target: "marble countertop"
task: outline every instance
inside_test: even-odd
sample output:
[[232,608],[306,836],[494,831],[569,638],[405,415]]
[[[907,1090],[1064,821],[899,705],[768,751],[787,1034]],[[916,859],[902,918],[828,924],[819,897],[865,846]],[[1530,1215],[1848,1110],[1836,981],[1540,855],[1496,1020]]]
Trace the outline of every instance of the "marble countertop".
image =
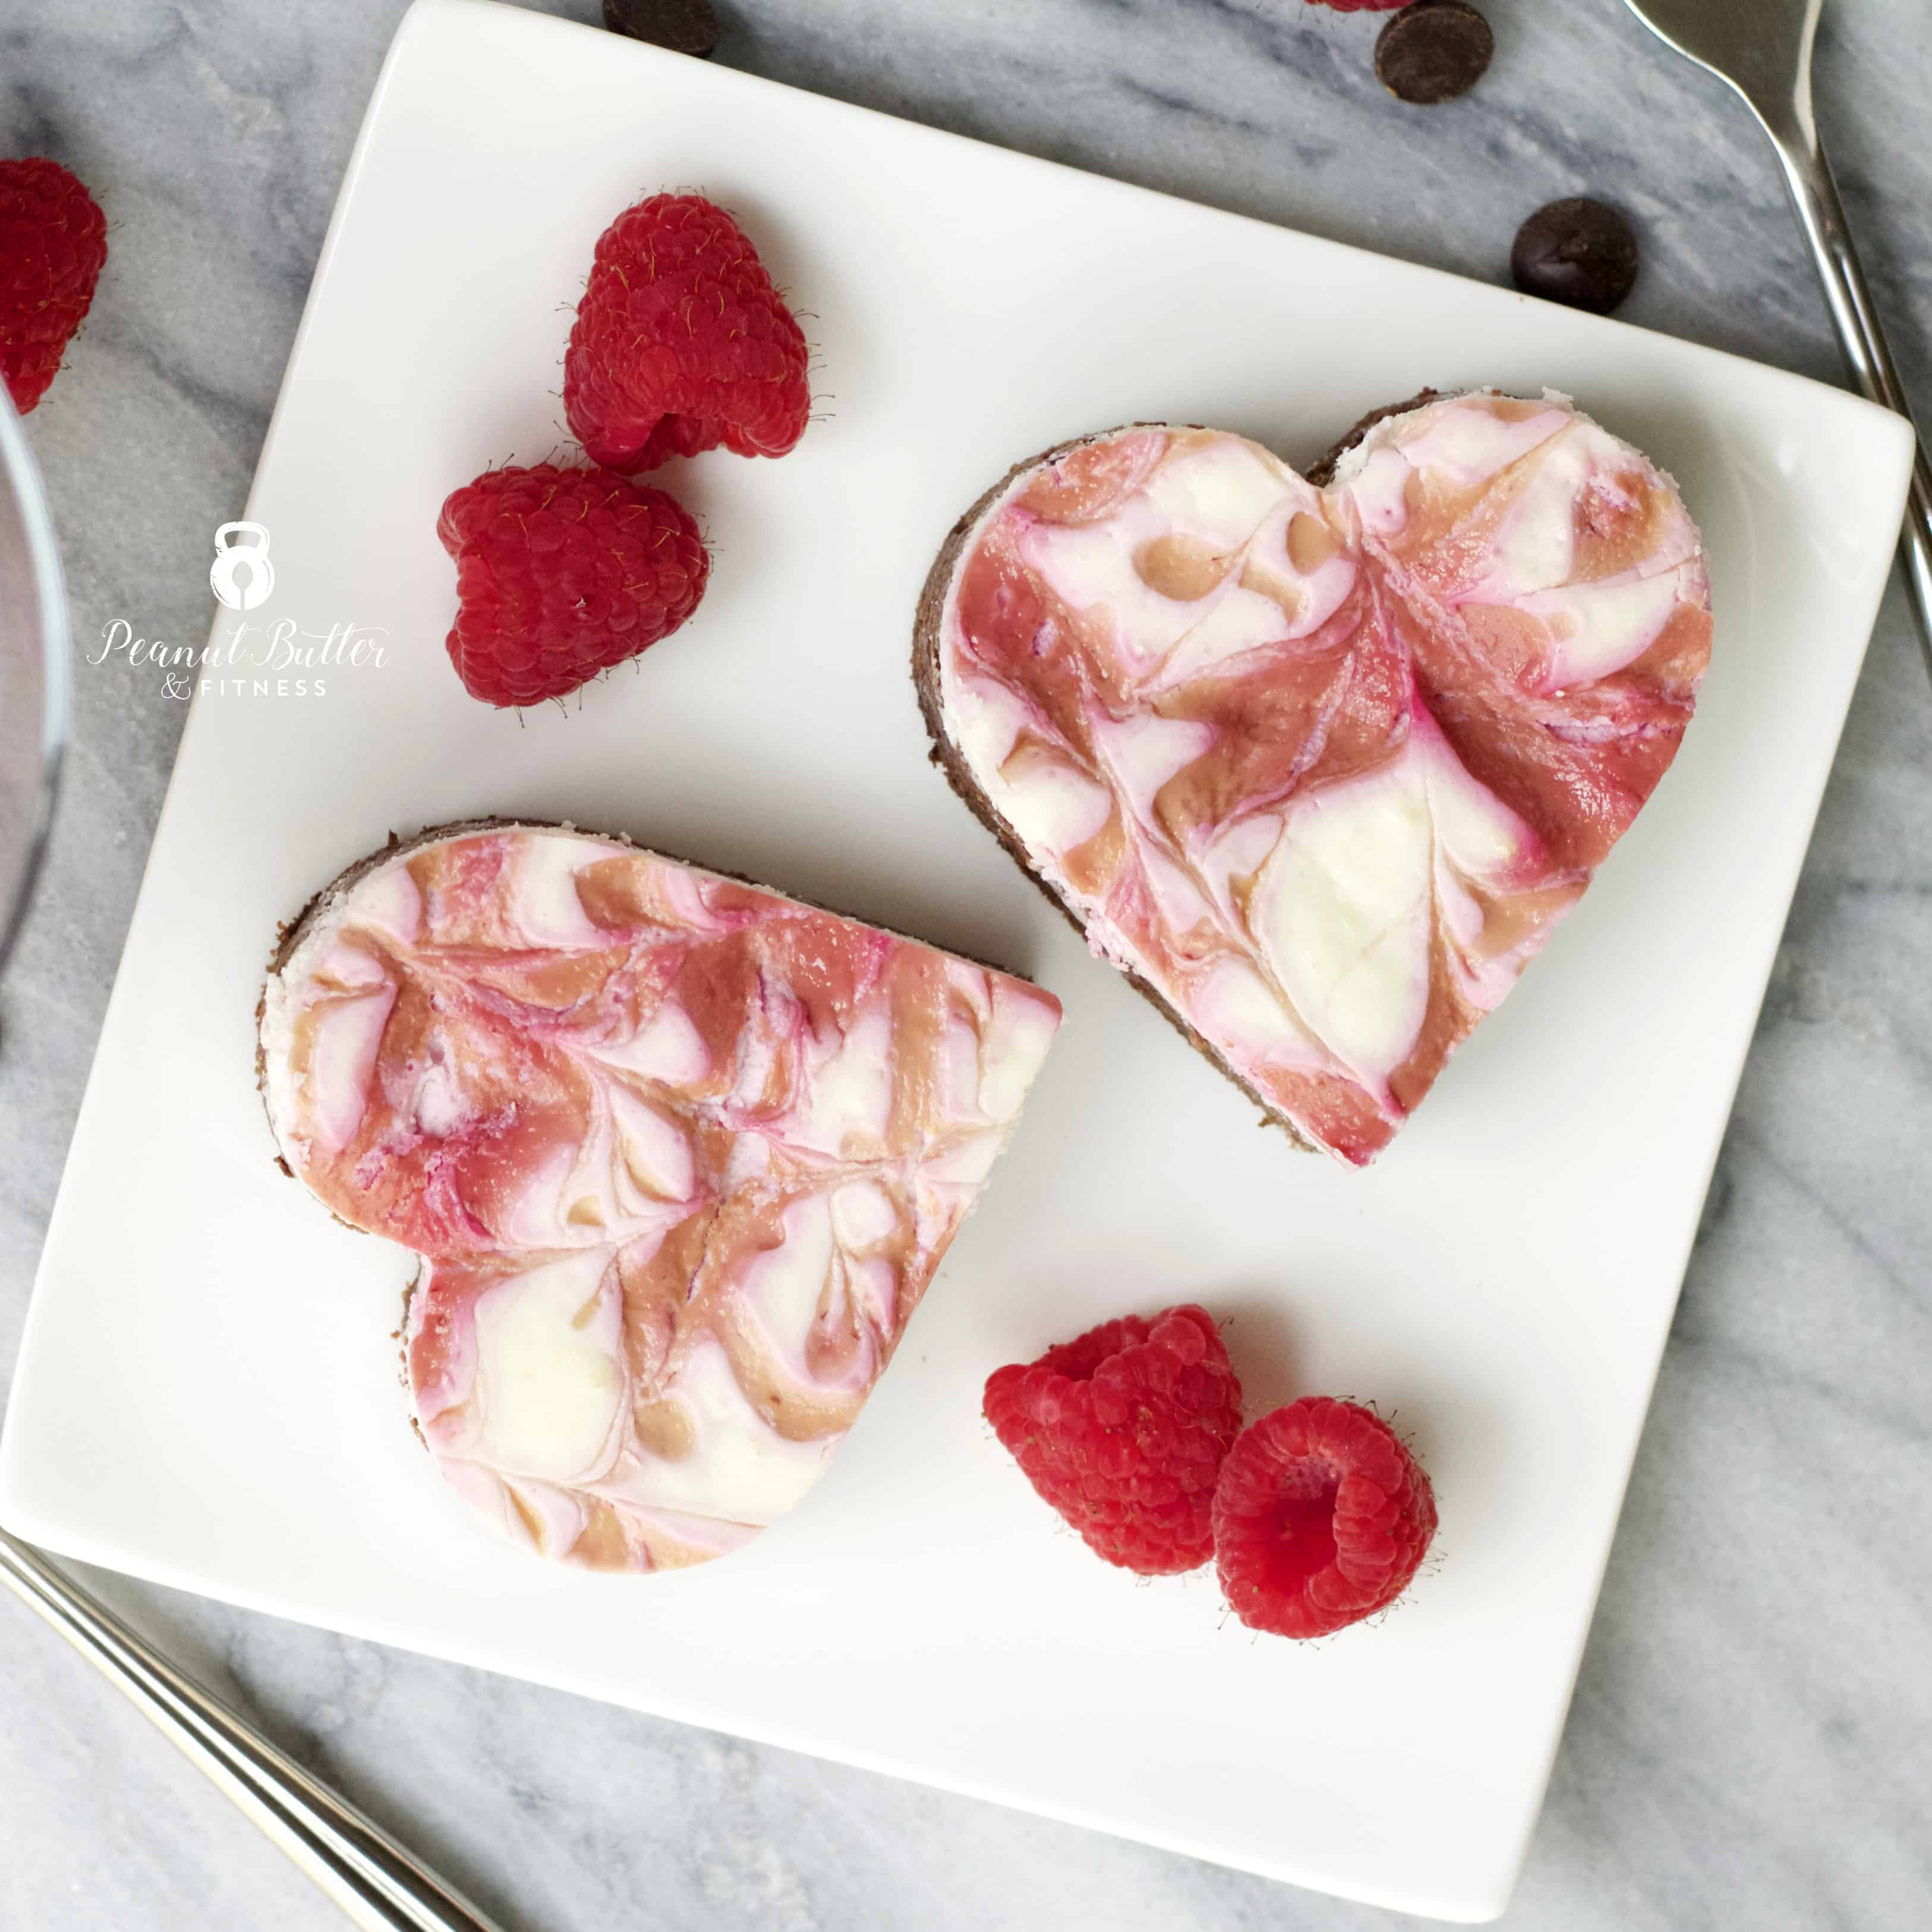
[[[1924,1394],[1932,1316],[1932,697],[1895,580],[1873,642],[1718,1171],[1542,1820],[1508,1926],[1529,1932],[1917,1927],[1932,1910],[1932,1442]],[[1498,40],[1491,75],[1460,104],[1405,110],[1382,96],[1368,68],[1375,23],[1271,0],[723,0],[724,61],[796,84],[1410,259],[1501,279],[1516,224],[1546,199],[1594,191],[1632,213],[1645,252],[1628,320],[1836,380],[1838,351],[1766,145],[1730,97],[1648,40],[1615,0],[1483,0]],[[807,1928],[1354,1928],[1413,1922],[1018,1814],[100,1575],[104,1596],[464,1885],[513,1932],[611,1926]],[[240,510],[341,172],[401,0],[282,8],[264,0],[15,0],[0,31],[0,154],[50,153],[93,186],[114,224],[94,316],[29,430],[54,499],[81,635],[135,608],[170,640],[205,634],[208,532]],[[335,1932],[336,1911],[77,1658],[0,1598],[0,1929]],[[36,1257],[182,718],[85,670],[50,874],[0,999],[0,1365],[14,1360]],[[1932,413],[1932,47],[1922,0],[1831,0],[1817,56],[1820,119],[1906,382]]]

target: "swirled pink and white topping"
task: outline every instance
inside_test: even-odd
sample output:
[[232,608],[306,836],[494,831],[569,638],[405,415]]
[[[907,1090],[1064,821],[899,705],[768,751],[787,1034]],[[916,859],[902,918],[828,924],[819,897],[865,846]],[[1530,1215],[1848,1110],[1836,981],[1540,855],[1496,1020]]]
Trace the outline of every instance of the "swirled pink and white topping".
[[1090,440],[1016,477],[979,516],[955,562],[939,621],[940,722],[972,782],[1104,956],[1143,980],[1234,1074],[1307,1138],[1359,1165],[1387,1144],[1462,1040],[1503,998],[1643,803],[1676,752],[1709,653],[1710,604],[1700,538],[1669,478],[1559,398],[1534,403],[1486,393],[1437,401],[1378,423],[1317,489],[1254,442],[1212,430],[1139,426]]
[[400,849],[330,893],[308,916],[266,990],[260,1031],[264,1096],[288,1166],[338,1218],[418,1252],[424,1263],[409,1305],[406,1353],[416,1424],[450,1482],[510,1534],[544,1554],[613,1569],[643,1570],[700,1561],[734,1549],[795,1504],[818,1479],[870,1390],[1013,1126],[1060,1021],[1057,1001],[1030,984],[852,920],[611,841],[554,828],[493,826]]

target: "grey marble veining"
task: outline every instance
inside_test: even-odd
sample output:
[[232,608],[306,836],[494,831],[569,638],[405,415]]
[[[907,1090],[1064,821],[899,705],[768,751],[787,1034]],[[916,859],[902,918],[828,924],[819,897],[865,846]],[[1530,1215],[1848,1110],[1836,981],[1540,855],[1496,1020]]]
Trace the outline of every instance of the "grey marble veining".
[[[1522,1932],[1901,1931],[1932,1921],[1932,1440],[1924,1393],[1932,1328],[1932,697],[1895,587],[1882,616],[1764,1012],[1663,1373],[1544,1818],[1509,1924]],[[1615,0],[1484,0],[1498,39],[1491,75],[1463,102],[1425,112],[1390,104],[1368,70],[1375,22],[1274,0],[720,0],[727,61],[782,80],[1412,259],[1499,278],[1517,221],[1545,199],[1588,190],[1622,202],[1641,228],[1646,264],[1628,319],[1832,379],[1838,355],[1765,147],[1727,95],[1647,40]],[[1135,1932],[1376,1928],[1403,1921],[1078,1831],[104,1576],[103,1594],[472,1889],[515,1932],[625,1926],[992,1932],[1092,1925]],[[89,325],[30,428],[59,519],[80,633],[135,610],[152,634],[197,642],[206,630],[206,533],[242,503],[338,183],[400,0],[333,0],[293,10],[261,0],[15,0],[0,18],[0,153],[51,152],[94,186],[112,220],[110,260]],[[0,1920],[4,1932],[335,1928],[334,1911],[125,1706],[8,1600],[0,1605]],[[14,1358],[32,1269],[182,719],[162,700],[81,668],[78,727],[46,886],[0,999],[0,1364]],[[1817,64],[1820,117],[1906,381],[1932,411],[1932,28],[1922,0],[1829,0]]]

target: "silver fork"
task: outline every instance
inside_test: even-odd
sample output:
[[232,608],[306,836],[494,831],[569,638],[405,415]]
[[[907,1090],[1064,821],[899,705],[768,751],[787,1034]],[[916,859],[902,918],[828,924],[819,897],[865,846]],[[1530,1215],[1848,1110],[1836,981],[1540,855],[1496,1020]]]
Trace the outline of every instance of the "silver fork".
[[[1911,421],[1910,412],[1858,262],[1837,191],[1819,141],[1812,101],[1811,56],[1822,0],[1625,0],[1632,13],[1664,42],[1728,84],[1749,106],[1775,148],[1790,197],[1810,249],[1852,376],[1866,397]],[[1901,560],[1929,670],[1932,671],[1932,475],[1922,439],[1916,452],[1901,541]]]
[[38,1612],[130,1699],[162,1732],[332,1897],[364,1932],[499,1932],[494,1923],[376,1824],[270,1742],[241,1714],[183,1673],[31,1546],[0,1530],[0,1582]]

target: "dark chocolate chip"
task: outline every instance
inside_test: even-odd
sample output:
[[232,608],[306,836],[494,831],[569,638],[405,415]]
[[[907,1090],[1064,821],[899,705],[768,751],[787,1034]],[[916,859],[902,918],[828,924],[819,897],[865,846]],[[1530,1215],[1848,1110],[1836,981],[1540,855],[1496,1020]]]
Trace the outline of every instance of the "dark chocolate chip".
[[1377,38],[1374,59],[1376,75],[1385,88],[1401,100],[1414,104],[1436,104],[1456,98],[1472,87],[1489,67],[1494,50],[1494,36],[1485,17],[1464,0],[1412,0],[1412,4],[1393,16]]
[[610,31],[674,51],[703,58],[715,52],[720,34],[712,0],[603,0],[604,23]]
[[1638,271],[1638,244],[1628,218],[1612,207],[1587,197],[1560,200],[1540,208],[1525,222],[1515,237],[1510,268],[1516,285],[1525,292],[1600,314],[1611,312],[1629,295]]

